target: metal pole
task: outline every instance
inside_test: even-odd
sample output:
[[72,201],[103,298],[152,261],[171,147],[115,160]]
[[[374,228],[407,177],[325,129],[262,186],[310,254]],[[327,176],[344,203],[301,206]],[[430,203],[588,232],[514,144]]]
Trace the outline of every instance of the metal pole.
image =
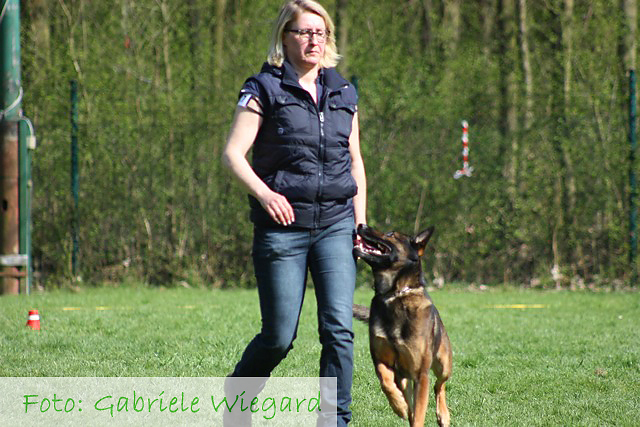
[[357,93],[359,94],[359,79],[356,74],[351,77],[351,82],[355,88]]
[[19,21],[20,7],[19,0],[5,0],[0,8],[0,62],[2,89],[1,97],[2,105],[2,121],[17,120],[20,116],[21,110],[22,90],[20,72],[20,19]]
[[[21,113],[22,91],[20,73],[20,7],[19,0],[4,0],[0,8],[0,105],[2,114],[0,118],[0,164],[2,168],[0,172],[0,256],[15,255],[19,253],[19,181],[18,158],[19,154],[18,129],[18,123]],[[15,265],[7,265],[0,268],[0,293],[7,294],[19,294],[19,272]]]
[[630,88],[629,107],[629,133],[628,137],[630,146],[629,161],[629,180],[630,188],[629,203],[630,207],[629,220],[629,227],[630,245],[629,260],[631,268],[631,279],[633,284],[636,284],[638,280],[637,263],[637,251],[638,247],[637,238],[637,214],[636,201],[638,192],[635,172],[637,143],[636,136],[636,79],[635,70],[631,69],[629,73],[629,84]]
[[31,164],[32,150],[34,150],[36,145],[36,140],[33,126],[28,118],[22,117],[19,126],[19,183],[20,213],[19,217],[20,227],[20,253],[26,256],[26,293],[30,294],[32,283],[32,274],[31,227],[32,222],[31,217],[32,187],[33,188],[31,169]]
[[77,80],[70,80],[71,111],[71,187],[73,199],[72,228],[72,237],[73,241],[72,256],[72,273],[74,280],[77,278],[78,270],[78,220],[79,194],[78,159],[78,119],[77,96]]

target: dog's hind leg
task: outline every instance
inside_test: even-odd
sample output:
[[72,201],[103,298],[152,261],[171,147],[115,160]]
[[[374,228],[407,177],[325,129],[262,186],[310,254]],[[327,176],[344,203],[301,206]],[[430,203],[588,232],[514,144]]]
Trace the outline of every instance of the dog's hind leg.
[[396,371],[396,382],[403,393],[406,402],[408,406],[408,418],[411,422],[414,416],[415,403],[414,394],[414,381],[405,377],[400,377]]
[[436,406],[436,414],[439,427],[448,427],[450,424],[450,416],[446,401],[446,394],[445,383],[451,375],[452,371],[452,353],[450,343],[446,333],[444,333],[444,338],[438,348],[432,369],[437,379],[434,387]]
[[449,427],[450,423],[450,416],[449,411],[447,407],[446,400],[445,380],[438,379],[434,387],[436,404],[436,413],[438,425],[441,427]]

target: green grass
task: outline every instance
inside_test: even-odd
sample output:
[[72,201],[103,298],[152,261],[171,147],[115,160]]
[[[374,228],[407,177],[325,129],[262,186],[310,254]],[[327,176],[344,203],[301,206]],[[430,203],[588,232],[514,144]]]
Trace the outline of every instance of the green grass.
[[[502,288],[473,293],[458,288],[431,292],[442,316],[454,349],[454,373],[448,384],[448,401],[454,426],[633,426],[640,420],[640,293],[548,292]],[[259,328],[257,294],[251,290],[157,289],[135,288],[88,288],[80,292],[59,291],[25,297],[0,296],[0,376],[224,376],[230,372],[247,342]],[[369,356],[366,324],[357,323],[353,398],[354,426],[406,426],[391,411],[379,387]],[[308,292],[295,348],[274,372],[275,376],[316,376],[319,357],[314,293]],[[42,329],[39,333],[24,327],[29,308],[40,309]],[[367,304],[373,292],[363,288],[356,292],[356,302]],[[427,425],[435,425],[434,403],[431,395]],[[498,308],[513,304],[541,304],[542,308]]]

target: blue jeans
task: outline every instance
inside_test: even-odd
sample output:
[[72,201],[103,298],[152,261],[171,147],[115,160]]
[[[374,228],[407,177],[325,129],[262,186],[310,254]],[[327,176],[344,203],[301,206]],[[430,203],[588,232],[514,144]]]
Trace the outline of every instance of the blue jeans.
[[337,377],[337,412],[338,426],[345,426],[351,419],[350,405],[353,370],[353,348],[352,307],[355,284],[356,265],[353,253],[354,218],[348,218],[325,228],[313,230],[256,228],[254,235],[253,258],[258,287],[262,320],[262,328],[245,350],[232,375],[240,377],[267,377],[292,348],[296,336],[306,285],[307,271],[311,272],[317,300],[317,311],[320,342],[322,346],[319,377]]

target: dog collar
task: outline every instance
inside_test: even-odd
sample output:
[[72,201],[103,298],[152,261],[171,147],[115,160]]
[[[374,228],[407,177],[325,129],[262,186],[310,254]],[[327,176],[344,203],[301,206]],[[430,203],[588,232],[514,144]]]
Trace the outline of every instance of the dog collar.
[[423,291],[422,287],[416,288],[408,287],[408,286],[403,288],[399,291],[385,298],[385,301],[388,303],[409,293],[413,292],[418,291],[422,293]]

